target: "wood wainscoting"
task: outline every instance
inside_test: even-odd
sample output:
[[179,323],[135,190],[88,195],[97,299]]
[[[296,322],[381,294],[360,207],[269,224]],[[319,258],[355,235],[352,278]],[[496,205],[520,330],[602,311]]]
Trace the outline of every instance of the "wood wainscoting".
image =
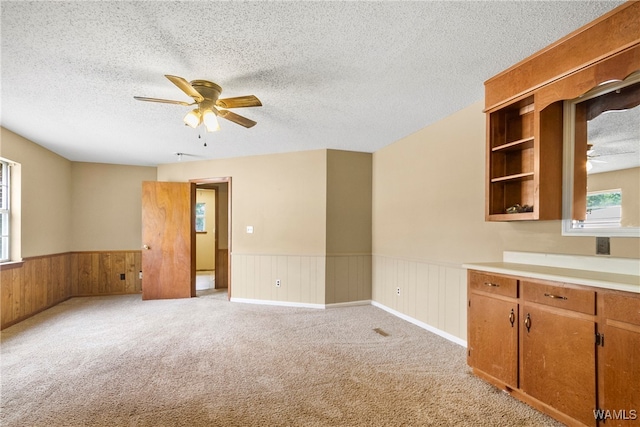
[[[0,329],[6,328],[53,306],[71,297],[141,293],[141,280],[139,276],[141,266],[141,251],[114,251],[74,252],[25,258],[22,262],[0,265]],[[124,273],[124,279],[120,278]]]
[[141,266],[141,251],[100,251],[96,252],[75,252],[70,254],[72,296],[84,296],[111,295],[140,293],[142,289],[142,282],[140,278]]
[[23,262],[1,267],[0,274],[1,297],[0,302],[0,329],[10,326],[51,307],[71,297],[69,253],[59,254],[27,258]]

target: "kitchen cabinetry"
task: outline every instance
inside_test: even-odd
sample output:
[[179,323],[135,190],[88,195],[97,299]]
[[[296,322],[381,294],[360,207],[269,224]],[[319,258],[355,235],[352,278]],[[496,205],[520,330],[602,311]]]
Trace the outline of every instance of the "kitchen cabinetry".
[[562,218],[562,157],[563,133],[563,103],[579,96],[602,83],[612,79],[622,79],[637,69],[640,23],[640,2],[630,1],[486,81],[485,86],[485,112],[487,117],[485,221],[556,220]]
[[[468,270],[468,362],[475,374],[532,406],[568,425],[585,426],[598,426],[597,413],[601,414],[607,425],[624,426],[638,425],[640,405],[640,294],[524,277]],[[517,320],[511,325],[512,311]]]
[[601,364],[599,374],[601,381],[599,405],[600,415],[605,421],[607,426],[640,426],[640,299],[618,294],[609,294],[603,296],[603,309],[606,319],[601,327],[604,344],[600,349]]
[[534,94],[499,109],[488,111],[487,162],[488,179],[487,186],[486,220],[561,219],[562,143],[562,105],[558,103],[549,106],[543,111],[536,110]]
[[521,280],[523,298],[522,307],[523,319],[522,340],[521,379],[520,388],[529,395],[588,425],[595,426],[595,418],[593,414],[596,404],[596,381],[595,310],[595,292],[591,290],[568,288],[559,284],[553,285]]
[[517,280],[505,277],[478,273],[470,277],[469,288],[468,318],[475,320],[468,325],[468,364],[514,388],[517,386],[518,325]]

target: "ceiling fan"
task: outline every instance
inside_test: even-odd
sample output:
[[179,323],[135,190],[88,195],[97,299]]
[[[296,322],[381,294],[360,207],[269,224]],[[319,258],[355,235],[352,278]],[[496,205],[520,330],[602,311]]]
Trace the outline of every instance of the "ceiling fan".
[[183,119],[185,124],[195,128],[203,123],[209,133],[220,129],[216,117],[221,117],[247,128],[253,127],[257,122],[227,110],[229,108],[237,108],[262,106],[261,101],[254,95],[243,96],[223,99],[219,99],[222,89],[218,84],[204,80],[194,80],[190,82],[179,76],[167,75],[164,76],[195,101],[191,103],[180,101],[134,96],[136,100],[189,106],[197,104],[197,108],[189,112]]

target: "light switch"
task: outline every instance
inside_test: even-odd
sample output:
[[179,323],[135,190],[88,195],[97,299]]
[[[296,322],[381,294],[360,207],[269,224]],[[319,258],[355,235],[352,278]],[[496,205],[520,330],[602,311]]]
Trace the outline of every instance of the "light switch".
[[254,231],[253,226],[248,226],[246,227],[246,231],[248,234],[252,234]]

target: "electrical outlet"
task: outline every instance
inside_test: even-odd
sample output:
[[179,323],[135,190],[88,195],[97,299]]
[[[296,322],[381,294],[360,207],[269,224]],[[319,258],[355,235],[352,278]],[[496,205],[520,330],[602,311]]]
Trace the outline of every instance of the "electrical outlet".
[[596,254],[599,255],[610,255],[610,242],[609,237],[596,237]]
[[281,285],[281,281],[280,279],[276,279],[275,284],[276,287],[280,287]]
[[401,292],[400,289],[400,287],[397,287],[396,290],[396,295],[397,295],[399,296]]

